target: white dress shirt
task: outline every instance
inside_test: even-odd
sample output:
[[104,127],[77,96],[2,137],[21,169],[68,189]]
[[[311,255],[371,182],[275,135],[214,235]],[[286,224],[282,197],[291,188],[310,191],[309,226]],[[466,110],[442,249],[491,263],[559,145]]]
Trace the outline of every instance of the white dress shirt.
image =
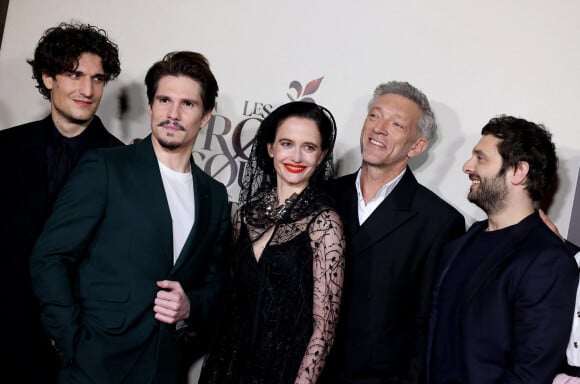
[[356,179],[355,184],[357,192],[358,200],[358,212],[359,224],[362,225],[374,211],[384,200],[388,196],[398,183],[401,179],[406,171],[405,169],[395,178],[381,187],[381,188],[371,200],[366,204],[365,204],[363,195],[361,190],[360,181],[360,176],[361,172],[359,168]]
[[189,235],[193,226],[195,214],[195,210],[192,172],[185,173],[174,171],[158,161],[162,179],[172,220],[173,249],[174,263],[175,263]]

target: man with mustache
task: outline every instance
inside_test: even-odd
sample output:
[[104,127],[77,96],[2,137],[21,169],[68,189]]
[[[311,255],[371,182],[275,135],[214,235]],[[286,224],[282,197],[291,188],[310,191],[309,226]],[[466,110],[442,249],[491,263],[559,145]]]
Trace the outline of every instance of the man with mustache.
[[[0,290],[1,300],[7,311],[0,318],[1,338],[4,346],[0,350],[0,360],[4,368],[0,374],[0,381],[7,382],[16,376],[22,382],[51,384],[57,381],[58,361],[41,326],[38,305],[32,292],[29,270],[30,253],[62,185],[82,154],[93,148],[123,146],[122,142],[109,133],[96,114],[107,83],[117,77],[121,71],[117,45],[110,40],[104,30],[87,24],[63,23],[46,30],[36,47],[33,59],[27,60],[32,68],[32,76],[41,95],[50,102],[50,113],[43,119],[0,131],[0,179],[2,183],[0,190]],[[31,369],[21,369],[25,365]]]
[[193,162],[192,150],[200,129],[208,123],[217,97],[218,85],[205,57],[197,52],[181,51],[169,53],[149,69],[145,78],[152,134],[134,144],[119,149],[97,150],[85,155],[66,183],[32,253],[31,270],[34,291],[41,303],[43,324],[59,350],[62,367],[59,383],[181,383],[186,382],[189,364],[183,340],[206,326],[215,297],[221,288],[223,255],[229,243],[230,215],[226,188],[206,174]]
[[428,367],[429,384],[467,383],[471,384],[512,383],[551,383],[565,357],[566,346],[569,338],[578,279],[578,266],[562,241],[543,221],[535,207],[552,185],[556,177],[557,159],[551,136],[544,126],[511,116],[500,116],[490,120],[482,129],[482,136],[463,168],[472,183],[467,198],[487,213],[487,220],[474,223],[466,234],[450,243],[443,250],[441,273],[435,286],[429,338]]

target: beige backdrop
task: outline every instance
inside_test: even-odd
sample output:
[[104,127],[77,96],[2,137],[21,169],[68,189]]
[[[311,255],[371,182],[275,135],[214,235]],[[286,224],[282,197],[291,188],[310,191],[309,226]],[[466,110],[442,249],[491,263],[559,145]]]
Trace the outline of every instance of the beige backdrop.
[[[196,146],[196,160],[212,174],[227,184],[231,199],[236,200],[239,189],[237,178],[248,150],[247,144],[259,122],[273,107],[290,100],[309,97],[333,111],[339,126],[336,160],[339,174],[355,171],[359,163],[358,136],[372,91],[379,82],[405,79],[421,89],[431,98],[441,129],[427,154],[412,163],[418,179],[459,209],[470,223],[485,216],[465,199],[470,182],[460,169],[478,138],[481,127],[492,117],[503,112],[543,123],[552,131],[561,160],[559,189],[549,213],[563,233],[567,235],[580,159],[580,128],[577,120],[580,107],[580,2],[573,0],[525,0],[475,2],[459,0],[416,1],[363,0],[359,1],[315,0],[274,1],[268,0],[176,0],[154,1],[132,0],[12,0],[9,7],[0,54],[0,129],[45,116],[49,106],[36,91],[26,59],[31,57],[37,40],[45,29],[62,21],[78,20],[103,27],[120,46],[122,75],[108,86],[99,113],[111,131],[126,142],[149,133],[143,78],[147,68],[168,51],[186,49],[200,51],[208,57],[220,85],[218,105],[213,119]],[[129,100],[128,110],[121,114],[119,106],[120,96]],[[192,370],[191,381],[196,382],[198,365]]]
[[[104,27],[120,47],[123,72],[120,77],[108,85],[99,113],[110,130],[126,142],[149,133],[143,77],[148,67],[168,51],[182,49],[198,50],[209,58],[220,85],[220,91],[216,116],[197,145],[196,160],[227,185],[232,201],[238,197],[237,177],[248,149],[246,145],[260,119],[274,107],[289,100],[310,97],[332,110],[340,127],[336,155],[339,174],[356,170],[359,162],[358,138],[368,99],[377,83],[390,80],[406,80],[420,88],[430,97],[440,123],[440,132],[427,154],[412,163],[418,178],[460,210],[470,223],[485,216],[465,198],[469,183],[461,168],[478,138],[480,128],[493,116],[504,112],[543,123],[552,131],[561,159],[560,186],[549,213],[563,233],[567,235],[580,159],[580,130],[576,121],[580,104],[580,22],[580,2],[573,0],[528,0],[469,2],[460,0],[416,1],[363,0],[354,2],[330,0],[279,2],[264,0],[231,1],[217,0],[116,1],[112,0],[12,0],[9,5],[0,55],[0,129],[45,116],[49,106],[35,90],[26,59],[31,57],[37,40],[45,29],[62,21],[78,20]],[[118,107],[121,94],[129,100],[129,109],[122,115]]]

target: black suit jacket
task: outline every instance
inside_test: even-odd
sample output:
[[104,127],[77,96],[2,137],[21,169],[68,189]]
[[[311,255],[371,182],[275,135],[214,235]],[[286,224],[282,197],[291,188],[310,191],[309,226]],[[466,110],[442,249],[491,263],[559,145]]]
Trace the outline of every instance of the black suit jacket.
[[347,175],[336,180],[329,188],[336,198],[337,209],[342,216],[347,242],[346,269],[338,336],[324,378],[330,383],[376,384],[381,383],[419,383],[424,379],[424,360],[432,287],[435,277],[441,249],[444,244],[465,232],[465,222],[463,216],[454,208],[418,182],[408,167],[399,183],[361,227],[358,220],[357,195],[355,184],[356,174]]
[[[574,258],[560,239],[542,221],[536,211],[516,225],[509,235],[498,244],[490,255],[483,260],[462,291],[459,332],[462,337],[460,357],[465,374],[463,382],[467,384],[517,383],[551,384],[564,358],[571,328],[578,278],[578,267]],[[433,310],[430,328],[430,353],[432,350],[433,333],[437,330],[439,288],[445,281],[447,272],[458,258],[471,256],[462,252],[466,244],[488,225],[487,220],[475,223],[465,235],[447,245],[444,250],[442,263],[443,267],[435,288]]]
[[[4,368],[0,373],[1,377],[17,377],[24,382],[38,382],[49,383],[58,365],[48,346],[48,341],[42,330],[37,303],[32,294],[29,272],[30,251],[49,213],[47,165],[47,147],[51,139],[52,132],[55,128],[50,115],[43,119],[0,131],[0,296],[3,307],[9,315],[0,316],[0,333],[3,346],[0,350],[0,360]],[[87,145],[81,150],[88,150],[94,148],[120,146],[124,144],[106,130],[99,118],[95,116],[92,122],[83,133],[83,142]],[[21,369],[29,365],[31,369]]]
[[205,173],[190,160],[193,183],[195,210],[194,224],[175,265],[173,259],[172,221],[157,159],[149,136],[138,143],[121,148],[95,150],[86,154],[70,176],[60,193],[52,212],[34,248],[31,259],[31,271],[34,291],[41,301],[43,324],[62,352],[62,363],[69,366],[61,374],[60,383],[176,383],[184,379],[188,368],[179,332],[174,325],[160,323],[155,320],[153,308],[159,280],[179,281],[191,304],[189,324],[191,330],[200,332],[209,315],[215,297],[221,287],[223,272],[223,258],[230,234],[230,215],[226,188]]

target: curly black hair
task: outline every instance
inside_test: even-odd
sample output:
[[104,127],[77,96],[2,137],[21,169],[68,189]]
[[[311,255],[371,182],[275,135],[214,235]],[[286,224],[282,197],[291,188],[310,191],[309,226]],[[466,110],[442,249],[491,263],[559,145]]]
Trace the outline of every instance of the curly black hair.
[[74,71],[78,66],[78,59],[82,53],[91,53],[97,55],[101,58],[106,82],[115,78],[121,73],[118,46],[108,38],[106,31],[95,26],[87,24],[61,22],[58,26],[47,29],[39,41],[34,54],[34,59],[26,60],[32,67],[33,74],[32,78],[37,81],[36,87],[45,98],[50,100],[50,90],[45,87],[42,78],[43,73],[53,77],[62,73]]
[[498,149],[503,161],[500,175],[504,174],[509,167],[516,167],[519,162],[527,162],[529,166],[526,185],[526,189],[533,201],[540,201],[557,180],[558,159],[555,146],[552,140],[552,135],[544,125],[535,123],[524,119],[506,115],[500,115],[491,119],[481,130],[481,135],[492,135],[502,140],[498,144]]

